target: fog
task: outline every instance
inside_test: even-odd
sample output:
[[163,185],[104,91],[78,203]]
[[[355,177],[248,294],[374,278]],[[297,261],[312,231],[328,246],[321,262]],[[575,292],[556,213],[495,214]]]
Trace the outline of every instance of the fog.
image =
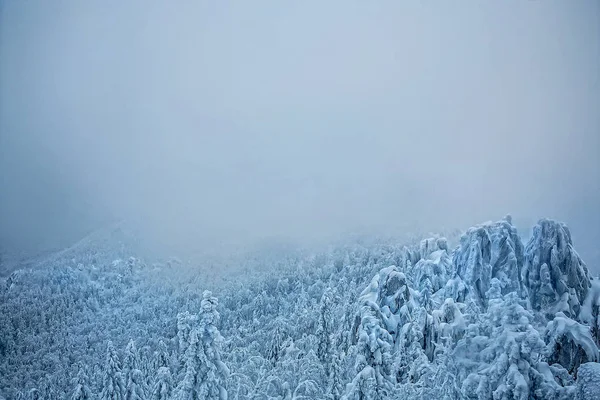
[[3,246],[33,252],[67,245],[89,232],[118,220],[135,221],[148,242],[181,252],[275,240],[322,241],[350,233],[379,233],[463,228],[511,213],[525,232],[539,217],[548,216],[570,224],[577,248],[588,263],[599,261],[600,219],[600,5],[597,1],[415,2],[383,1],[222,2],[218,1],[53,1],[5,1],[0,4],[0,229]]

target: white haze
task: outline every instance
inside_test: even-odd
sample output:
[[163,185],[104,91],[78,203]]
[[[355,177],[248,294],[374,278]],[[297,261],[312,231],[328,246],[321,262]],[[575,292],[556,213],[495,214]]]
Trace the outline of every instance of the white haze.
[[63,246],[110,221],[127,219],[141,226],[148,241],[181,252],[267,240],[321,240],[347,233],[373,233],[461,228],[512,213],[524,233],[542,215],[562,220],[571,226],[577,247],[586,261],[599,261],[600,228],[600,5],[597,1],[411,2],[389,1],[236,1],[15,1],[0,1],[0,230],[3,247],[32,251]]

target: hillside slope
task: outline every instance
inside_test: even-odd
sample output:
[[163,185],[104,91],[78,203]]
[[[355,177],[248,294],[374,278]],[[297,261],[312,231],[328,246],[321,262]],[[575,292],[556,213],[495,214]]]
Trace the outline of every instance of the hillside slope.
[[[453,250],[444,237],[434,237],[401,245],[390,241],[339,246],[320,253],[294,252],[249,257],[237,267],[235,275],[183,272],[178,260],[152,263],[126,255],[127,246],[107,246],[92,240],[47,259],[43,266],[14,272],[0,283],[0,395],[8,399],[28,398],[119,399],[385,399],[389,398],[558,399],[599,395],[592,392],[600,345],[600,286],[574,249],[569,228],[552,220],[539,220],[529,241],[523,244],[509,217],[468,229]],[[578,380],[578,372],[585,363],[585,380]]]

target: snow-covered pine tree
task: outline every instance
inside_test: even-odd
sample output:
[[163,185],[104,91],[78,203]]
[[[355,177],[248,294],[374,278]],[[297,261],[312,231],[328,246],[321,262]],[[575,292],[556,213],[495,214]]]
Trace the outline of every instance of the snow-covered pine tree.
[[163,366],[158,369],[154,385],[152,391],[151,396],[151,400],[169,400],[171,396],[172,392],[172,380],[170,371],[168,367]]
[[274,365],[279,361],[282,355],[282,347],[287,336],[286,332],[285,323],[283,318],[276,318],[271,325],[272,334],[266,348],[266,358],[270,360]]
[[198,352],[199,358],[199,380],[200,390],[205,393],[206,399],[216,399],[223,400],[227,398],[227,393],[225,385],[229,373],[229,369],[221,359],[221,348],[223,339],[217,327],[220,317],[217,310],[218,302],[217,298],[213,296],[211,291],[204,291],[201,303],[201,307],[199,327],[199,344],[200,348]]
[[186,351],[183,357],[184,364],[181,379],[176,390],[176,398],[180,400],[200,399],[226,399],[228,395],[224,385],[230,371],[221,360],[220,354],[222,338],[216,326],[220,318],[217,308],[218,301],[210,291],[204,291],[201,303],[198,328],[191,331]]
[[166,344],[164,340],[160,339],[158,345],[158,349],[155,353],[154,362],[154,368],[157,370],[162,367],[170,367],[171,363],[170,355]]
[[579,315],[579,320],[590,326],[592,336],[594,339],[596,344],[600,349],[600,280],[595,279],[591,281],[591,287],[585,299]]
[[319,324],[316,332],[319,342],[318,341],[317,356],[323,365],[326,375],[330,375],[330,367],[332,356],[332,344],[333,324],[332,309],[333,295],[332,291],[329,287],[323,294],[321,298],[320,305]]
[[127,382],[125,400],[146,400],[147,396],[146,394],[147,392],[143,374],[139,369],[132,369],[129,374],[129,378]]
[[124,400],[125,386],[121,368],[121,364],[117,353],[111,340],[109,341],[107,347],[107,353],[104,374],[102,391],[100,398],[102,400]]
[[141,371],[144,378],[144,383],[146,388],[150,388],[153,382],[154,375],[156,371],[154,364],[154,359],[150,346],[145,346],[140,349],[138,353],[139,357],[139,370]]
[[189,335],[188,339],[187,348],[183,356],[184,364],[181,380],[179,382],[175,391],[175,399],[180,400],[194,400],[198,398],[198,386],[199,382],[198,375],[198,351],[199,353],[198,344],[199,340],[198,336],[198,332],[195,328]]
[[351,304],[347,304],[343,301],[340,303],[343,304],[341,312],[342,312],[342,319],[341,323],[337,325],[337,328],[335,334],[335,346],[339,352],[347,353],[353,341],[353,334],[352,327],[355,317],[358,317],[355,310]]
[[59,398],[58,394],[56,390],[56,384],[53,380],[51,375],[46,375],[42,387],[42,395],[44,399],[45,400],[55,400]]
[[183,356],[187,348],[189,341],[189,336],[192,329],[192,324],[193,319],[192,315],[187,311],[177,314],[177,328],[178,348],[180,356]]
[[41,395],[40,391],[36,388],[33,388],[28,391],[28,395],[27,396],[28,400],[41,400]]
[[568,317],[563,312],[558,312],[552,320],[547,323],[545,334],[545,340],[547,344],[548,356],[549,363],[562,365],[570,373],[575,375],[580,365],[587,362],[599,362],[599,350],[596,345],[589,326],[581,324],[574,320]]
[[339,400],[343,394],[342,375],[342,359],[341,361],[342,354],[334,352],[331,356],[330,369],[328,376],[327,387],[327,394],[331,400]]
[[140,369],[140,359],[139,354],[133,339],[130,339],[125,349],[123,359],[123,366],[122,370],[124,375],[124,379],[127,385],[131,378],[133,371]]
[[[404,305],[405,296],[411,296],[405,291],[409,291],[404,274],[398,271],[396,267],[392,266],[382,270],[374,277],[369,285],[362,293],[360,299],[360,325],[358,329],[357,355],[354,367],[356,374],[352,381],[345,388],[344,400],[363,399],[367,400],[384,398],[391,392],[394,382],[391,375],[392,365],[392,359],[391,354],[393,339],[387,329],[387,323],[392,321],[385,316],[390,314],[390,308],[396,311]],[[385,308],[384,312],[380,308]]]
[[70,398],[72,400],[91,400],[93,397],[91,390],[89,386],[89,379],[82,365],[80,363],[79,370],[77,376],[73,379],[74,389],[72,394]]
[[525,301],[514,292],[501,296],[501,282],[493,278],[488,296],[489,308],[484,319],[486,325],[481,329],[485,336],[476,336],[470,343],[465,339],[459,340],[454,357],[465,358],[458,378],[462,383],[461,393],[465,399],[527,399],[534,398],[555,399],[571,395],[575,387],[564,387],[560,385],[560,370],[542,361],[545,350],[545,345],[538,331],[533,328],[532,324],[534,317],[532,313],[524,308]]
[[461,306],[467,308],[461,303],[455,303],[451,298],[447,298],[444,302],[439,310],[434,310],[432,314],[434,322],[435,337],[436,341],[449,341],[449,343],[455,343],[462,338],[467,326],[465,320],[465,318],[461,310]]

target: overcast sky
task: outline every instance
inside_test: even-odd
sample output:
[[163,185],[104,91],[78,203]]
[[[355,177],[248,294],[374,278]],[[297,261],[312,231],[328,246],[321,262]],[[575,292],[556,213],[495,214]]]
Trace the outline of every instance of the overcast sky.
[[443,227],[462,228],[511,213],[525,230],[540,217],[549,216],[569,223],[582,256],[597,257],[600,229],[600,5],[598,1],[483,1],[437,2],[372,1],[23,1],[0,1],[0,229],[4,245],[36,248],[61,245],[110,220],[136,220],[152,240],[188,248],[205,246],[212,241],[241,242],[276,237],[303,239],[325,238],[347,232],[382,232],[406,229],[435,230]]

